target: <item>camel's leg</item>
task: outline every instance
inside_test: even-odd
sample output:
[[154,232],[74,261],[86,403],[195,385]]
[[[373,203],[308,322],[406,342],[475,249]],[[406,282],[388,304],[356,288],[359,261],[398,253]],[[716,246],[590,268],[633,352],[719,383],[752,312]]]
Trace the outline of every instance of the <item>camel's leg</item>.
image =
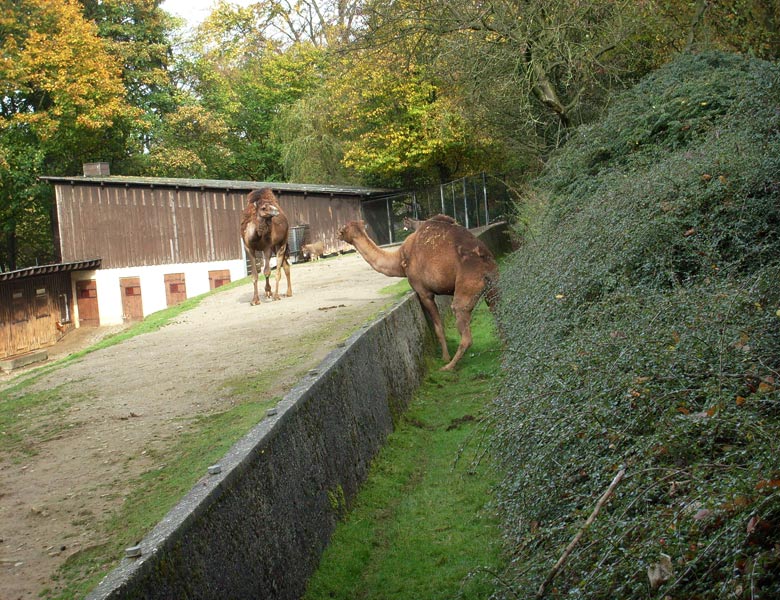
[[472,336],[470,328],[471,310],[458,309],[453,306],[453,310],[456,320],[456,324],[460,334],[460,343],[454,356],[448,364],[440,369],[446,371],[453,370],[458,362],[472,343]]
[[251,271],[254,287],[254,295],[250,305],[254,306],[259,304],[260,302],[258,290],[258,274],[256,262],[256,258],[253,250],[247,249],[250,260],[251,267]]
[[465,295],[462,290],[456,290],[453,300],[452,307],[460,337],[460,343],[454,356],[450,362],[440,370],[454,370],[455,366],[465,353],[472,343],[472,336],[470,326],[471,316],[477,302],[481,297],[481,286],[475,290],[473,289],[467,289]]
[[279,287],[282,269],[284,269],[287,282],[287,291],[286,296],[291,298],[292,294],[290,272],[290,266],[286,256],[287,248],[286,250],[286,245],[277,251],[277,259],[276,284],[274,296],[275,301],[280,299],[279,292]]
[[263,273],[265,277],[265,298],[271,298],[271,287],[269,281],[271,269],[270,266],[270,257],[271,253],[270,249],[266,249],[268,250],[263,250],[264,262],[264,266]]
[[450,355],[448,350],[442,321],[433,294],[427,293],[422,294],[417,292],[418,297],[424,309],[430,317],[433,324],[435,334],[440,344],[442,352],[442,361],[450,361]]
[[287,258],[286,253],[283,260],[283,266],[286,278],[287,284],[287,288],[286,297],[292,297],[293,293],[292,294],[291,279],[291,269],[290,264]]

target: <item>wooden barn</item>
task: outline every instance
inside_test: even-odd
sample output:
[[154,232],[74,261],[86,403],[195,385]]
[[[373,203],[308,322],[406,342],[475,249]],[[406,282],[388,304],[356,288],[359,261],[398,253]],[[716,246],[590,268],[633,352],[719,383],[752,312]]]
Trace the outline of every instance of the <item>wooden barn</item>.
[[247,275],[246,257],[240,238],[239,227],[246,196],[253,188],[270,187],[275,192],[290,223],[290,248],[294,262],[301,245],[310,241],[322,241],[328,253],[350,248],[338,239],[338,229],[349,220],[364,218],[362,203],[370,201],[377,207],[376,201],[394,190],[355,187],[217,180],[201,180],[111,176],[104,162],[84,165],[84,176],[48,176],[40,178],[54,185],[56,203],[55,238],[59,260],[65,264],[99,258],[99,268],[70,272],[72,295],[76,299],[72,316],[76,326],[108,325],[143,319],[147,315]]
[[40,266],[0,273],[0,359],[28,353],[52,345],[75,326],[73,316],[75,306],[72,278],[83,272],[91,272],[100,267],[100,259],[93,259],[61,264]]

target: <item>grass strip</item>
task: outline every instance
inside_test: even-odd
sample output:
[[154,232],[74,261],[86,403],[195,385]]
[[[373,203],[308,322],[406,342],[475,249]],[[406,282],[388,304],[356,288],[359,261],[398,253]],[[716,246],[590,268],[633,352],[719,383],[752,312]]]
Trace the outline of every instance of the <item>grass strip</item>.
[[[500,374],[500,343],[490,314],[483,303],[475,312],[472,327],[475,342],[454,373],[432,370],[375,461],[367,480],[323,555],[320,567],[310,581],[305,600],[335,599],[354,600],[365,598],[373,600],[488,598],[495,589],[491,574],[502,571],[501,533],[490,494],[499,477],[483,452],[486,432],[483,420]],[[451,349],[459,339],[450,319],[447,329]],[[442,366],[437,359],[431,369]]]

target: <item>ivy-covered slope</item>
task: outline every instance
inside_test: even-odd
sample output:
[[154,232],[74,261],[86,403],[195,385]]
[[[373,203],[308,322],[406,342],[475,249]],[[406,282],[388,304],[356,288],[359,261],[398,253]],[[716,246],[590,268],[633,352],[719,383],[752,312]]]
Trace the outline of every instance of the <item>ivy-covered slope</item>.
[[[684,56],[651,75],[615,102],[606,119],[579,131],[536,182],[528,198],[524,246],[508,260],[502,273],[499,322],[506,340],[505,383],[493,410],[496,432],[494,448],[509,473],[498,494],[512,563],[506,597],[532,598],[547,578],[546,598],[780,598],[780,70],[777,65],[728,54]],[[557,572],[552,569],[622,467],[626,474]]]

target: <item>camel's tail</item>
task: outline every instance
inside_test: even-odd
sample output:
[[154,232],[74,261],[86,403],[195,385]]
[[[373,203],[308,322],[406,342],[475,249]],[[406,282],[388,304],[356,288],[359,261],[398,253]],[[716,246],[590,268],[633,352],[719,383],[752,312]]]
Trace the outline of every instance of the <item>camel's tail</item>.
[[483,292],[486,302],[491,312],[495,312],[496,309],[500,300],[500,289],[498,283],[498,271],[484,274],[485,285]]

